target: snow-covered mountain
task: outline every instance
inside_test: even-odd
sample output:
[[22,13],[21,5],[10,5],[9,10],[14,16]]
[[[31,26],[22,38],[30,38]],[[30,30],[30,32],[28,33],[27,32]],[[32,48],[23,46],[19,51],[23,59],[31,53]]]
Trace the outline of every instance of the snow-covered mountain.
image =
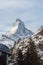
[[17,38],[21,38],[25,37],[30,36],[33,34],[32,31],[31,31],[27,29],[26,28],[23,22],[19,19],[17,19],[15,23],[14,23],[12,28],[9,32],[8,31],[6,35],[10,36],[9,37],[14,39],[15,36],[16,38],[17,41]]
[[[40,54],[40,59],[43,60],[43,36],[42,32],[43,34],[43,30],[42,26],[41,26],[37,33],[31,36],[31,37],[34,42],[36,46],[36,48],[38,52],[39,56]],[[29,45],[29,40],[30,42],[29,37],[28,37],[26,38],[25,38],[21,40],[20,40],[14,45],[12,53],[14,54],[12,55],[15,55],[16,58],[16,53],[18,48],[22,50],[23,53],[25,53]]]
[[15,41],[19,40],[17,39],[22,39],[30,36],[34,33],[33,32],[27,29],[24,24],[20,19],[16,19],[16,22],[13,24],[12,29],[5,34],[3,34],[0,40],[0,42],[6,44],[8,46],[12,47],[14,45]]
[[32,37],[35,42],[38,49],[36,50],[38,50],[41,57],[41,60],[43,60],[43,26],[41,26],[37,33],[38,34],[33,35]]

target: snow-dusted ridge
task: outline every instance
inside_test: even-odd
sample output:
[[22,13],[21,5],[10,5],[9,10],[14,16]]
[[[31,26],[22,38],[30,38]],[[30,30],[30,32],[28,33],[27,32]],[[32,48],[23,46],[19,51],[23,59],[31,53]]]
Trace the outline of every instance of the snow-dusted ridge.
[[[39,56],[40,54],[40,59],[43,60],[43,34],[40,33],[43,33],[42,29],[43,30],[43,28],[41,28],[41,30],[38,31],[37,34],[32,35],[31,37],[34,42],[36,46],[36,51],[37,49]],[[29,45],[29,37],[28,37],[26,38],[25,38],[21,40],[18,41],[20,42],[17,42],[13,48],[13,54],[17,55],[14,53],[16,53],[18,48],[20,48],[24,54],[26,52]]]
[[[19,48],[24,50],[22,51],[23,53],[27,50],[29,43],[29,39],[30,35],[31,37],[35,43],[35,44],[37,48],[38,53],[39,51],[38,55],[39,53],[41,57],[41,60],[43,60],[43,26],[41,26],[41,27],[36,34],[33,35],[33,32],[27,29],[24,24],[20,19],[17,19],[15,23],[13,25],[12,29],[5,34],[3,34],[0,40],[0,43],[2,43],[9,47],[10,48],[14,46],[15,40],[17,43],[16,43],[14,48],[13,51],[14,52]],[[18,42],[18,40],[20,41]],[[22,40],[20,40],[19,39],[20,39]]]
[[[25,25],[24,24],[20,19],[16,19],[16,22],[14,23],[12,28],[6,35],[10,36],[15,34],[16,35],[18,36],[19,35],[19,36],[23,36],[32,35],[33,34],[32,31],[26,29]],[[18,35],[17,35],[17,34],[18,34]]]
[[34,41],[36,44],[36,46],[39,48],[37,49],[39,52],[40,57],[41,55],[41,60],[43,60],[43,24],[38,31],[37,34],[33,35],[32,37]]
[[19,20],[21,19],[16,19],[15,23],[13,24],[12,29],[5,34],[2,35],[0,42],[6,45],[11,48],[14,44],[15,42],[16,41],[21,38],[22,39],[30,36],[33,35],[33,32],[27,29],[24,24],[23,21]]

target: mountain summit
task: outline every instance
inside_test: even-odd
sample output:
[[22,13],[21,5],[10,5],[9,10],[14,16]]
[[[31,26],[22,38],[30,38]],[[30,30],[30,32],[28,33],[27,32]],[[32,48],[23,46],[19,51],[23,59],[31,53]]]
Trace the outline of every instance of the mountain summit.
[[14,22],[14,26],[17,25],[23,25],[24,27],[24,23],[19,19],[16,19],[15,24]]
[[12,47],[14,44],[16,40],[17,42],[17,40],[25,38],[30,36],[34,33],[33,32],[27,29],[24,24],[20,19],[16,19],[16,20],[11,29],[11,30],[6,33],[7,34],[2,35],[0,42],[3,43],[9,47]]
[[12,29],[6,34],[9,36],[15,35],[19,37],[21,37],[19,38],[26,36],[24,37],[30,36],[34,33],[33,32],[27,29],[26,28],[24,24],[20,19],[16,19],[15,24],[14,22]]

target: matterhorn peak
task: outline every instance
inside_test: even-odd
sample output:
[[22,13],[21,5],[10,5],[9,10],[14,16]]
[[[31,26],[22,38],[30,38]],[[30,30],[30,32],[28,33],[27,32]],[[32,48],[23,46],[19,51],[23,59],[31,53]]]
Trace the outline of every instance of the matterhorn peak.
[[23,22],[18,18],[17,17],[16,22],[20,21],[18,22]]
[[15,35],[20,37],[24,37],[29,35],[29,36],[33,34],[32,31],[28,30],[25,26],[22,20],[18,19],[16,19],[15,24],[14,22],[12,29],[6,34],[9,36]]
[[27,29],[25,26],[23,21],[19,19],[16,19],[16,20],[11,29],[4,35],[2,35],[2,40],[3,42],[1,43],[5,43],[9,48],[11,46],[12,47],[15,41],[19,40],[20,39],[27,38],[25,37],[29,37],[34,34],[33,33],[32,31]]
[[14,22],[13,26],[19,25],[17,26],[25,26],[23,22],[23,21],[18,18],[17,20],[16,18],[15,24]]

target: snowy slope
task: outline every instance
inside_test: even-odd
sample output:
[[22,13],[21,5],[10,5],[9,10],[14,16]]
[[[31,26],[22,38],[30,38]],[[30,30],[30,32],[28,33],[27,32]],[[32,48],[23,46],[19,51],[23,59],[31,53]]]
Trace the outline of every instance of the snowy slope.
[[12,29],[7,33],[8,37],[9,35],[10,37],[15,35],[21,38],[22,36],[26,36],[25,37],[29,35],[29,36],[33,34],[30,30],[26,29],[26,28],[23,22],[19,19],[17,19],[15,23],[14,22]]
[[12,29],[5,34],[3,34],[0,40],[0,42],[5,44],[9,47],[12,47],[14,45],[15,41],[16,41],[21,38],[25,38],[32,35],[33,33],[33,32],[27,29],[26,28],[24,24],[20,19],[16,19],[16,22],[13,24]]
[[40,57],[41,55],[41,60],[43,60],[43,26],[41,26],[37,33],[38,34],[36,34],[33,36],[32,37],[35,42],[38,49],[37,49],[39,52]]
[[[36,48],[38,52],[38,53],[41,57],[41,60],[43,60],[43,34],[40,33],[43,33],[42,29],[43,31],[43,28],[40,28],[38,32],[36,32],[38,33],[31,36],[31,37],[34,42],[35,42]],[[17,42],[13,48],[13,54],[16,55],[17,49],[20,48],[21,49],[23,53],[25,53],[29,45],[29,37],[25,38],[21,40],[18,41],[20,42]]]

